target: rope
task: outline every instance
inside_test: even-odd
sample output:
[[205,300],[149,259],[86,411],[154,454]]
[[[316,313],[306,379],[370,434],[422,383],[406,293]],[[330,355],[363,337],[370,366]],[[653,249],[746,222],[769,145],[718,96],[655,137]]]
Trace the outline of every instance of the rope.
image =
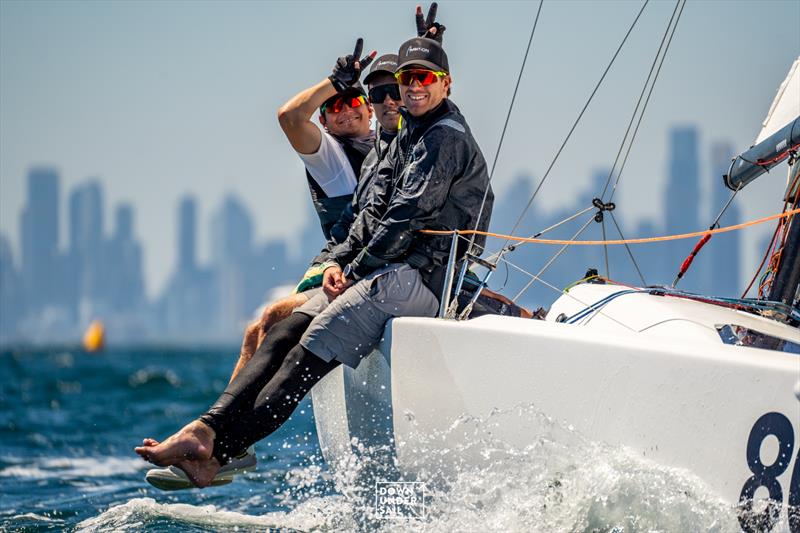
[[[603,247],[606,272],[606,278],[611,276],[610,272],[609,263],[608,250],[608,246],[604,244]],[[607,240],[606,236],[605,223],[605,219],[601,218],[602,239],[605,243]]]
[[616,178],[613,188],[609,197],[609,201],[613,200],[615,194],[623,172],[630,154],[633,144],[636,138],[645,113],[648,106],[657,81],[664,63],[665,58],[671,44],[676,29],[686,3],[684,2],[681,7],[674,26],[673,27],[657,70],[655,76],[654,80],[650,87],[641,112],[624,157]]
[[[625,244],[625,248],[642,282],[643,286],[647,286],[647,283],[636,261],[628,244]],[[611,218],[622,240],[626,240],[613,214],[610,211]]]
[[[584,306],[590,305],[576,297],[572,294],[564,291],[520,267],[502,257],[501,256],[498,260],[526,275],[531,277],[533,281],[538,281],[549,288],[560,294],[566,295],[573,300]],[[609,315],[606,315],[602,310],[598,310],[598,314],[603,316],[625,328],[632,332],[636,333],[637,331],[633,328],[625,324]]]
[[[678,273],[672,285],[673,289],[684,276],[693,263],[694,259],[700,251],[707,243],[711,239],[712,235],[708,234],[701,238],[679,268]],[[719,227],[719,222],[724,214],[727,210],[742,187],[741,184],[733,193],[713,222],[708,229],[712,230]]]
[[[571,221],[596,208],[592,205],[544,229],[529,237],[529,239],[536,239],[542,235],[566,223]],[[512,251],[526,243],[523,242],[515,245],[510,246],[506,249],[504,248],[488,256],[486,260],[491,262],[503,255],[504,251]]]
[[422,233],[432,235],[451,235],[455,233],[462,235],[476,234],[490,237],[506,239],[510,241],[526,242],[557,245],[610,245],[637,244],[678,240],[733,231],[760,224],[773,220],[792,216],[800,212],[800,207],[792,210],[736,225],[682,234],[658,237],[597,241],[582,241],[547,239],[534,239],[474,230],[418,230]]
[[[516,231],[550,173],[567,143],[583,116],[616,59],[642,14],[650,0],[645,0],[636,17],[615,52],[606,68],[583,107],[542,178],[539,182],[532,196],[515,223],[510,233],[512,234]],[[509,239],[506,244],[511,240]]]
[[[617,153],[600,197],[604,199],[615,170],[619,161],[634,122],[637,116],[645,94],[649,85],[665,43],[669,34],[681,0],[678,0],[670,18],[668,24],[650,68],[648,75],[641,91]],[[653,87],[655,85],[658,75],[653,81]],[[629,143],[633,145],[633,137]],[[642,109],[642,116],[643,116],[645,109]],[[663,55],[666,56],[666,50]]]
[[[476,220],[476,224],[474,230],[478,228],[488,195],[501,149],[513,108],[520,84],[521,80],[537,26],[544,0],[540,0],[540,2],[531,32],[526,50],[518,76],[501,135],[491,168],[487,184]],[[475,235],[473,235],[466,250],[470,251],[474,243]]]
[[[570,243],[574,241],[587,229],[594,219],[594,217],[590,217],[587,221],[573,236],[570,241],[565,242],[558,252],[543,266],[537,274],[536,279],[543,274],[556,260],[568,247]],[[513,303],[517,301],[532,284],[535,279],[531,279],[512,299]]]

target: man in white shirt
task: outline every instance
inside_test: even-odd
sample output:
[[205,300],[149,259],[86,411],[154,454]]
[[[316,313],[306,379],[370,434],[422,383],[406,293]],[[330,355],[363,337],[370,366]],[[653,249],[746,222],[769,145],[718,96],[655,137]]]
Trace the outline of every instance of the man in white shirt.
[[[310,192],[326,240],[331,239],[330,231],[352,200],[357,186],[363,161],[375,144],[375,135],[371,128],[373,109],[359,80],[361,73],[375,58],[375,51],[359,60],[364,43],[359,37],[353,54],[339,58],[331,76],[295,95],[278,109],[278,120],[288,140],[304,164]],[[266,307],[260,318],[249,325],[246,329],[239,358],[231,376],[232,381],[248,361],[271,326],[286,317],[316,293],[321,291],[322,269],[312,266],[306,273],[293,294]],[[322,129],[311,120],[317,112]]]
[[[288,140],[305,165],[311,195],[326,239],[330,237],[330,228],[339,218],[341,212],[351,200],[357,184],[363,159],[373,146],[374,133],[371,129],[372,108],[367,99],[366,93],[358,81],[363,68],[373,60],[375,52],[359,61],[363,43],[359,38],[353,54],[339,59],[331,76],[300,92],[283,105],[278,112],[278,120]],[[319,108],[319,121],[325,130],[320,129],[311,119]]]

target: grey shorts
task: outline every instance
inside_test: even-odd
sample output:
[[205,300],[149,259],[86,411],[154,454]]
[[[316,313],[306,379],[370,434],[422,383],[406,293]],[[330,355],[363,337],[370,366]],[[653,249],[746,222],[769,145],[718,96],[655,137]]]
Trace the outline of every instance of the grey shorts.
[[328,298],[321,287],[307,290],[299,294],[307,295],[308,300],[293,310],[292,313],[302,313],[315,318],[320,312],[326,308],[329,303]]
[[376,271],[354,284],[332,302],[328,303],[316,296],[295,311],[309,314],[316,309],[321,309],[309,326],[300,341],[302,346],[326,361],[337,360],[355,369],[363,357],[371,352],[381,339],[386,322],[392,317],[403,316],[421,316],[434,317],[438,309],[438,299],[424,284],[418,271],[405,264],[393,264]]

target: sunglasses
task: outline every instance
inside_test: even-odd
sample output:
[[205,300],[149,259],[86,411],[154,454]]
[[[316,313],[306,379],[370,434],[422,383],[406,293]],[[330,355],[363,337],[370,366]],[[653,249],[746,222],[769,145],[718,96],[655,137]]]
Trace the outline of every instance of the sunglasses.
[[369,89],[369,98],[372,103],[382,104],[387,95],[393,100],[400,101],[401,99],[399,88],[397,84],[386,84]]
[[405,70],[395,73],[395,77],[400,85],[410,86],[414,80],[424,87],[433,84],[440,78],[447,75],[446,72],[421,69],[414,69],[410,70]]
[[354,109],[366,103],[366,99],[361,95],[356,96],[340,96],[331,102],[327,102],[321,106],[320,110],[323,114],[326,110],[330,113],[338,113],[342,111],[345,104],[352,109]]

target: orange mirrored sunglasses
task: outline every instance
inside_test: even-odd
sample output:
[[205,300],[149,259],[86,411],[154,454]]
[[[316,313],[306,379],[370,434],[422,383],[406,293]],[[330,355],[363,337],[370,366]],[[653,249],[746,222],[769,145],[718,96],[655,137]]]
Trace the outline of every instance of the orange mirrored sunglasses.
[[427,69],[410,69],[408,70],[403,70],[395,73],[395,77],[400,85],[409,86],[416,80],[423,87],[433,84],[440,78],[447,75],[447,72],[429,70]]
[[340,96],[331,102],[323,104],[320,109],[323,114],[326,110],[330,113],[338,113],[342,111],[345,104],[352,109],[365,105],[366,101],[365,96],[359,95],[357,96]]

